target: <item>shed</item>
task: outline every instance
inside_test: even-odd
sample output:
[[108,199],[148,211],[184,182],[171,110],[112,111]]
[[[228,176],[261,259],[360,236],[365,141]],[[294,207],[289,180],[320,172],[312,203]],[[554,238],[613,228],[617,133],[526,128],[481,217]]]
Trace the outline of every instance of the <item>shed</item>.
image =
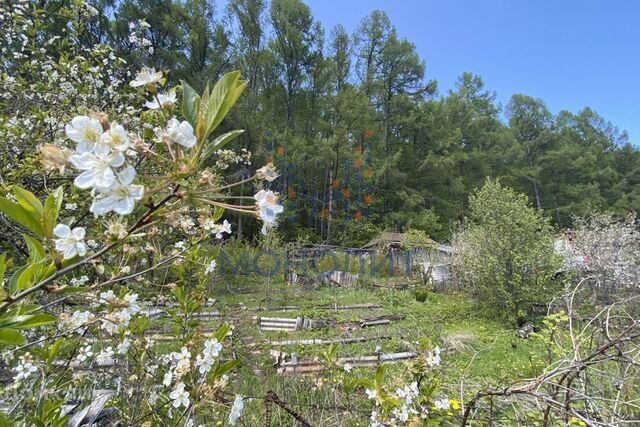
[[428,275],[430,280],[436,283],[442,284],[448,281],[450,260],[454,249],[450,246],[441,244],[431,239],[428,240],[426,247],[422,246],[418,246],[411,248],[403,248],[403,242],[405,238],[405,234],[392,232],[382,232],[363,246],[362,249],[367,251],[384,253],[384,254],[393,256],[394,266],[397,271],[404,271],[410,274],[415,274]]

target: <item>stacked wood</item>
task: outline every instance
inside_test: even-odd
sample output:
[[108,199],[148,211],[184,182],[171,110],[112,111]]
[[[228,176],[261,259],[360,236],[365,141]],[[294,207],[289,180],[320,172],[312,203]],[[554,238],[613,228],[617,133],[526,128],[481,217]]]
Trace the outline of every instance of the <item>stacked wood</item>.
[[373,318],[363,319],[360,325],[362,328],[381,325],[389,324],[393,321],[402,320],[407,316],[401,315],[384,315],[377,317]]
[[292,318],[259,317],[255,315],[254,321],[262,331],[295,331],[301,329],[314,329],[326,326],[326,322],[302,317]]
[[[195,312],[190,314],[193,318],[220,318],[221,315],[219,311],[212,310],[212,311]],[[147,311],[143,311],[143,313],[148,315],[149,318],[153,319],[157,319],[170,316],[164,309],[159,309],[155,308],[157,309],[152,309]],[[175,314],[179,316],[184,316],[186,315],[180,312]]]
[[347,344],[370,341],[375,340],[390,339],[390,336],[373,336],[371,337],[358,337],[346,338],[324,339],[309,339],[287,340],[269,340],[267,344],[274,346],[299,345],[324,345],[343,344]]
[[343,310],[367,309],[381,309],[383,305],[366,303],[364,304],[342,305],[333,304],[329,304],[316,307],[320,309]]
[[396,283],[392,284],[380,284],[374,283],[372,287],[381,289],[400,290],[405,290],[409,288],[409,285],[405,283],[399,284]]
[[[371,356],[337,358],[337,365],[343,365],[347,364],[353,367],[375,367],[382,363],[386,363],[411,359],[417,357],[419,353],[413,352],[388,353],[387,355],[382,353]],[[295,363],[291,362],[282,362],[276,371],[280,374],[288,375],[303,374],[309,374],[323,370],[325,366],[322,362],[316,361],[296,361]]]
[[[347,310],[368,309],[381,309],[383,305],[368,303],[362,304],[342,305],[332,304],[328,304],[316,306],[308,307],[314,309]],[[261,307],[253,309],[255,311],[268,311],[279,312],[298,311],[302,309],[301,307],[297,306],[281,306],[277,307]]]

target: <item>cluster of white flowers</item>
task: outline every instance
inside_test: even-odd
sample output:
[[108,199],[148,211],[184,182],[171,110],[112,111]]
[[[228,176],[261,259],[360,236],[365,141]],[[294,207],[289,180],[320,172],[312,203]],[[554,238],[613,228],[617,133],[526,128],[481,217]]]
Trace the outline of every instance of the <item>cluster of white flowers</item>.
[[256,173],[258,179],[267,181],[268,182],[272,182],[279,177],[276,169],[272,163],[268,163],[268,164],[257,170]]
[[177,377],[181,377],[190,371],[191,363],[191,354],[187,348],[183,346],[180,352],[172,352],[170,355],[170,360],[173,361],[172,370]]
[[231,234],[232,230],[231,225],[226,219],[220,224],[215,223],[212,218],[206,218],[201,224],[202,229],[209,233],[214,234],[217,239],[221,239],[224,235],[224,233]]
[[110,346],[102,350],[96,355],[95,362],[97,365],[101,365],[103,366],[107,365],[111,365],[115,362],[114,357],[114,352],[113,348]]
[[243,396],[239,395],[235,395],[234,402],[231,410],[229,416],[229,424],[234,426],[241,415],[244,408],[244,400]]
[[238,164],[251,165],[251,152],[245,149],[242,149],[240,154],[235,153],[234,150],[222,149],[216,151],[217,160],[216,161],[216,166],[221,170],[225,170],[232,164]]
[[100,294],[100,302],[104,304],[114,305],[119,307],[123,305],[125,306],[122,308],[116,309],[108,313],[103,316],[104,321],[103,322],[101,328],[111,334],[117,333],[127,328],[132,317],[132,316],[141,312],[141,308],[137,301],[139,295],[130,293],[126,294],[121,301],[111,290]]
[[[420,403],[418,397],[420,393],[417,382],[415,381],[398,388],[393,392],[389,394],[398,402],[387,417],[383,417],[383,411],[378,410],[381,403],[381,398],[378,394],[377,390],[366,389],[365,392],[368,398],[374,400],[376,406],[370,414],[370,418],[369,427],[383,427],[389,425],[397,426],[406,425],[414,425],[417,418],[425,419],[429,413],[429,409]],[[428,351],[425,356],[425,361],[428,367],[434,367],[440,365],[440,349],[437,345],[432,351]],[[448,410],[450,405],[449,399],[444,398],[433,400],[433,406],[440,410]]]
[[145,33],[151,26],[143,19],[141,19],[136,22],[129,22],[129,29],[130,30],[129,37],[129,41],[134,47],[138,48],[147,49],[149,54],[154,54],[154,49],[151,40],[145,37]]
[[81,286],[85,284],[85,283],[89,281],[89,277],[85,275],[83,275],[83,276],[71,278],[70,280],[70,284],[73,286]]
[[393,409],[393,414],[397,421],[404,423],[408,421],[411,414],[415,415],[419,413],[425,413],[425,409],[421,408],[420,412],[413,407],[414,399],[420,394],[417,386],[417,382],[413,382],[409,385],[405,385],[403,388],[398,388],[395,393],[401,402],[401,407]]
[[99,216],[112,212],[122,215],[129,215],[133,210],[136,202],[144,196],[144,186],[133,184],[136,174],[135,168],[126,164],[126,154],[132,155],[136,152],[132,150],[129,136],[123,127],[117,123],[103,124],[98,119],[87,116],[76,116],[65,127],[66,136],[76,144],[74,153],[69,156],[69,160],[73,167],[82,172],[74,180],[75,186],[82,189],[91,189],[94,199],[89,211]]
[[203,351],[203,355],[197,355],[195,365],[199,367],[199,371],[201,375],[206,375],[211,369],[223,346],[215,338],[212,340],[207,339],[205,342],[205,347]]
[[76,310],[70,317],[68,314],[64,313],[60,316],[62,325],[78,334],[83,334],[86,329],[86,325],[94,318],[93,314],[88,311],[82,311]]
[[38,367],[32,363],[29,353],[27,353],[20,357],[20,361],[18,365],[13,369],[16,373],[13,379],[18,382],[23,380],[27,378],[32,374],[38,371]]
[[89,359],[93,354],[91,345],[87,345],[83,347],[81,347],[78,351],[77,360],[82,363],[83,362]]
[[263,222],[262,233],[266,235],[268,230],[276,225],[277,215],[283,212],[283,206],[278,204],[277,205],[278,197],[273,191],[260,190],[259,192],[254,195],[256,202],[258,215]]

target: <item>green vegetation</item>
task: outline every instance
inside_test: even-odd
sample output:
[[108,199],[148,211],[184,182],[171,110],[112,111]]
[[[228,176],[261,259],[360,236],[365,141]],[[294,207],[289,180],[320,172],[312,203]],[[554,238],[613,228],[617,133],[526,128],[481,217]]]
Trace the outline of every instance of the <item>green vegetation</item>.
[[455,238],[457,273],[459,279],[471,285],[481,299],[491,305],[494,310],[513,320],[521,320],[530,314],[536,306],[545,307],[547,302],[562,290],[562,283],[552,280],[561,265],[561,260],[554,250],[553,230],[548,220],[544,218],[539,210],[529,207],[526,196],[519,194],[495,181],[489,181],[470,197],[470,220],[465,229],[458,233]]

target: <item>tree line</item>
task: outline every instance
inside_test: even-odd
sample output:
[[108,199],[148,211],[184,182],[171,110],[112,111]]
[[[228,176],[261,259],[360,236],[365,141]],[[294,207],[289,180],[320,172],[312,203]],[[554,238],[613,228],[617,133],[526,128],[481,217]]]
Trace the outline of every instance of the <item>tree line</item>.
[[[310,239],[349,244],[359,243],[377,230],[421,229],[437,239],[446,240],[469,211],[469,194],[491,177],[528,196],[532,204],[544,212],[556,228],[571,227],[574,216],[583,216],[594,210],[607,210],[621,215],[637,211],[640,206],[640,179],[639,154],[626,135],[587,106],[579,112],[562,111],[554,115],[541,99],[515,93],[505,107],[496,102],[496,94],[485,86],[481,76],[466,72],[459,77],[455,88],[443,93],[429,76],[428,67],[412,42],[400,36],[387,15],[378,9],[365,16],[351,35],[341,24],[327,30],[314,18],[308,5],[299,0],[230,0],[224,5],[208,0],[95,0],[90,3],[100,14],[88,23],[76,41],[81,44],[105,43],[115,48],[133,70],[148,65],[168,71],[172,84],[184,80],[199,91],[229,70],[240,69],[249,86],[222,127],[246,129],[235,145],[254,152],[252,169],[270,161],[280,168],[281,176],[275,187],[284,195],[286,213],[281,229],[287,238]],[[235,172],[240,176],[251,172],[239,166]]]

